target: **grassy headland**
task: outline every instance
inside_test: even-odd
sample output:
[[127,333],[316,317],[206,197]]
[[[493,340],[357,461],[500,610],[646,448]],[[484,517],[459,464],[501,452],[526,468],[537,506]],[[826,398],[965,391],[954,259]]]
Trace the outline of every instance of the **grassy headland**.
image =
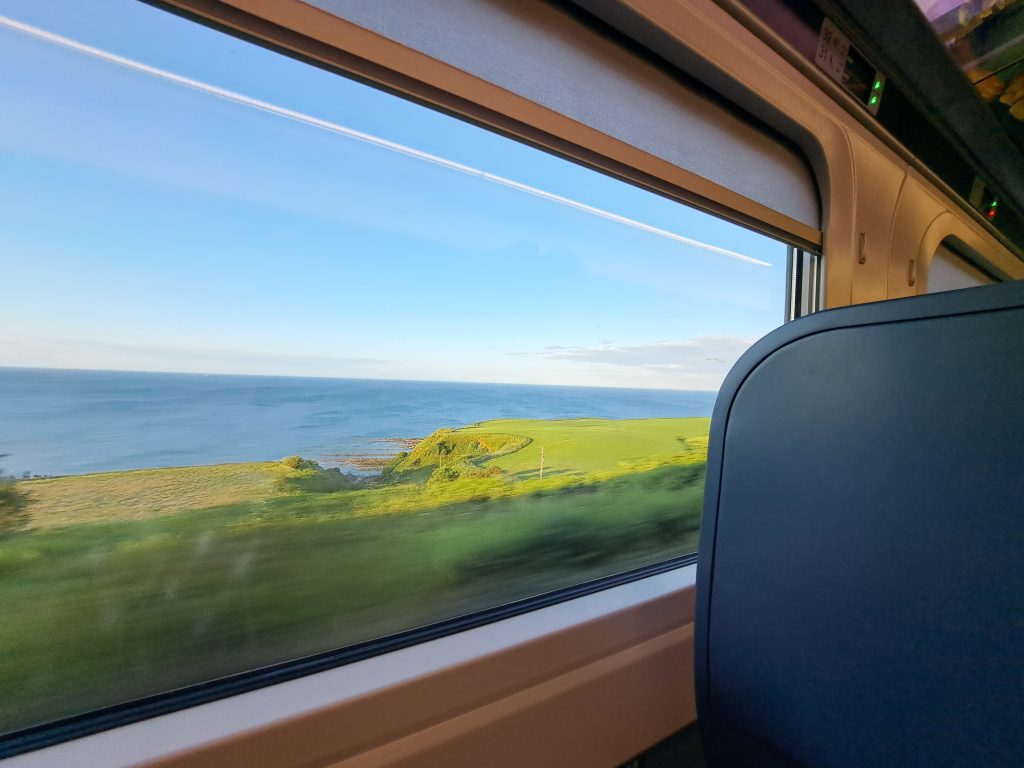
[[119,472],[18,482],[32,499],[30,528],[0,538],[0,689],[0,732],[140,696],[353,643],[681,554],[695,547],[702,495],[708,419],[582,420],[555,421],[503,420],[437,432],[394,459],[379,477],[364,482],[301,460]]

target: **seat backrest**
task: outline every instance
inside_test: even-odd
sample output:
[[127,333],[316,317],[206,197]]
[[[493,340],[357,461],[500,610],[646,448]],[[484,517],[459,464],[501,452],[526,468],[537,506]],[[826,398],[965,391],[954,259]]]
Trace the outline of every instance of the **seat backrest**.
[[696,669],[699,721],[710,765],[819,768],[881,766],[1024,766],[1024,284],[1004,284],[823,312],[786,325],[754,346],[730,372],[714,409],[698,570]]

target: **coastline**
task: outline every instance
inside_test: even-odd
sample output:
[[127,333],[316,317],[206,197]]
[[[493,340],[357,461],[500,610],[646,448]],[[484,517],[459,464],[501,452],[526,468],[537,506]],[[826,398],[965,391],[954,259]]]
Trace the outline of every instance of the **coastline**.
[[412,452],[426,438],[420,437],[382,437],[366,439],[368,450],[335,452],[313,455],[309,457],[326,468],[338,468],[345,472],[349,472],[358,476],[367,476],[378,474],[401,452]]

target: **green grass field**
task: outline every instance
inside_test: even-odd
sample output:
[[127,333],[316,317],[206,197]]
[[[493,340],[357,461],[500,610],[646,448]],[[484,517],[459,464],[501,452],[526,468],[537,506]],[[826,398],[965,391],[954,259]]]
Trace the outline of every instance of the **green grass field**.
[[[16,485],[32,497],[30,528],[0,538],[0,690],[0,731],[15,729],[137,697],[362,641],[682,554],[695,548],[702,494],[708,419],[600,420],[505,420],[438,432],[395,459],[379,479],[355,485],[339,473],[313,467],[263,463],[158,469],[23,481]],[[544,448],[545,476],[539,477],[540,448]]]
[[458,430],[460,434],[470,435],[502,432],[527,434],[532,440],[529,444],[514,453],[483,461],[482,466],[496,466],[519,480],[538,476],[542,446],[545,454],[545,476],[569,475],[579,478],[595,472],[612,472],[630,469],[669,459],[681,453],[680,438],[706,441],[710,420],[699,418],[686,419],[653,419],[631,420],[583,419],[540,421],[508,420],[491,421]]

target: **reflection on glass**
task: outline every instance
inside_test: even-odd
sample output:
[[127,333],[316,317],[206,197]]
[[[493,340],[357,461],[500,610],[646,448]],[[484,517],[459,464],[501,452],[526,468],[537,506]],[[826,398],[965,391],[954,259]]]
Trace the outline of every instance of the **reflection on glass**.
[[[991,103],[998,114],[1024,122],[1024,4],[1017,0],[915,0],[934,30],[937,37],[944,43],[952,58],[968,77],[982,98]],[[1018,138],[1024,140],[1017,130]]]
[[3,297],[0,306],[0,641],[0,733],[385,635],[690,552],[695,548],[710,411],[718,385],[737,356],[783,317],[785,246],[499,136],[133,2],[10,2],[0,20],[0,63],[20,77],[0,79],[5,118],[0,123]]

